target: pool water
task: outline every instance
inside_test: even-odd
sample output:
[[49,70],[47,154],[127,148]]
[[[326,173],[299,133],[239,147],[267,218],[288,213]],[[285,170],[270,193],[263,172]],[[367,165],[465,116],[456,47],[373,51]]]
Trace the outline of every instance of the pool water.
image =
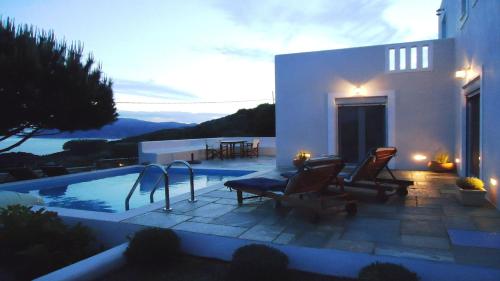
[[[131,188],[138,177],[140,173],[129,173],[127,174],[114,176],[88,181],[71,184],[64,186],[30,190],[29,193],[35,195],[43,197],[44,201],[47,206],[103,212],[121,212],[125,211],[125,199]],[[194,169],[194,182],[195,192],[201,188],[210,185],[222,182],[254,172],[255,171],[229,170],[199,169]],[[161,176],[160,171],[151,169],[146,173],[130,199],[130,209],[136,208],[149,204],[149,196],[157,179]],[[170,197],[189,192],[190,188],[189,173],[187,169],[179,168],[173,168],[169,170],[169,181]],[[164,179],[159,182],[160,187],[156,191],[154,195],[154,201],[157,202],[165,198],[164,185]]]

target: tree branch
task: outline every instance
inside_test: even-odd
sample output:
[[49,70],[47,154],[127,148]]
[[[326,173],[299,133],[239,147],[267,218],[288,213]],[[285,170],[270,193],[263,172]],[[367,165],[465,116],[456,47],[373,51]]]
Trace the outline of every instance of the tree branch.
[[19,146],[23,143],[27,141],[27,140],[35,135],[40,129],[33,129],[30,133],[26,135],[20,140],[12,145],[2,149],[0,149],[0,153],[6,152],[14,148]]

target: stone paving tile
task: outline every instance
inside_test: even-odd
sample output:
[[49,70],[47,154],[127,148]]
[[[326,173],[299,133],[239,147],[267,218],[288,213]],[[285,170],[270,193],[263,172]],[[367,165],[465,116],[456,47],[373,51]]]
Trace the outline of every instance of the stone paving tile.
[[373,218],[356,218],[358,219],[346,223],[346,228],[343,235],[342,234],[341,239],[348,240],[366,241],[377,242],[386,242],[399,241],[400,231],[400,221],[398,220],[379,219]]
[[329,231],[323,230],[317,228],[311,231],[306,231],[297,236],[290,244],[306,247],[311,247],[324,248],[327,243],[332,240],[339,239],[342,233],[343,228],[339,227],[333,227],[333,229]]
[[208,192],[204,194],[202,194],[206,197],[213,197],[231,199],[235,199],[236,197],[237,196],[235,191],[232,192],[230,191],[215,190],[215,191]]
[[227,213],[236,208],[236,206],[220,204],[212,203],[209,204],[204,206],[185,213],[187,215],[193,216],[208,217],[215,218]]
[[416,207],[406,207],[399,210],[399,213],[404,214],[414,214],[423,215],[442,216],[443,214],[443,210],[440,208],[417,207]]
[[176,225],[173,229],[193,232],[207,234],[222,236],[232,237],[236,237],[248,229],[241,227],[228,226],[213,224],[202,223],[187,221]]
[[251,212],[255,213],[254,211],[258,208],[255,206],[250,206],[246,205],[248,206],[243,206],[237,207],[237,208],[233,210],[233,212],[242,213],[251,213]]
[[332,248],[340,250],[355,252],[366,253],[373,253],[375,247],[375,243],[366,241],[356,241],[337,239],[331,239],[330,241],[326,243],[325,248]]
[[[171,205],[172,211],[176,213],[184,213],[209,204],[210,204],[210,202],[199,200],[195,202],[190,202],[186,200],[185,200],[178,202]],[[155,211],[164,211],[161,209],[159,209]]]
[[471,217],[465,216],[464,217],[458,216],[446,216],[442,218],[444,219],[443,220],[446,228],[449,229],[471,230],[477,230],[477,228],[473,221]]
[[447,206],[459,206],[459,203],[454,199],[442,198],[442,195],[441,198],[418,198],[417,201],[417,206],[420,207],[427,207],[431,208]]
[[447,232],[442,222],[438,221],[424,220],[401,220],[401,234],[412,235],[431,236],[438,237],[447,237]]
[[198,195],[200,196],[196,196],[196,200],[201,201],[209,202],[213,202],[219,199],[215,197],[206,197],[202,195]]
[[122,222],[128,223],[137,224],[148,226],[158,227],[165,228],[169,228],[182,222],[192,218],[191,216],[182,215],[171,213],[150,212],[134,217],[130,218]]
[[261,221],[262,221],[264,217],[259,215],[246,213],[229,212],[217,218],[215,218],[210,222],[212,223],[224,225],[244,227],[249,228],[255,225]]
[[221,199],[216,200],[215,203],[221,204],[234,205],[238,205],[238,203],[236,199],[221,198]]
[[485,217],[500,218],[500,211],[499,211],[490,205],[485,205],[487,206],[479,207],[475,207],[455,206],[457,207],[451,206],[444,206],[443,209],[445,215],[450,216],[466,216]]
[[254,226],[247,231],[240,235],[239,238],[244,239],[260,241],[266,242],[270,242],[276,239],[281,232],[283,231],[284,227],[282,226],[263,225],[259,224]]
[[457,246],[453,246],[451,250],[454,256],[457,263],[470,264],[500,268],[500,250],[495,249],[474,247]]
[[272,241],[273,243],[285,245],[288,244],[296,238],[296,234],[294,233],[290,233],[282,232],[282,233],[278,235],[278,237],[274,240]]
[[377,255],[383,255],[399,257],[414,258],[430,260],[437,261],[443,261],[452,262],[454,261],[454,257],[450,251],[442,250],[439,249],[421,248],[383,244],[378,244],[380,245],[376,245],[374,252]]
[[215,218],[199,217],[194,217],[187,221],[194,222],[207,223],[211,223],[214,219]]
[[500,218],[479,217],[473,217],[472,219],[477,227],[478,230],[489,232],[499,232],[500,234]]
[[427,236],[413,235],[401,235],[401,244],[407,246],[411,246],[424,248],[428,248],[448,250],[450,247],[450,242],[448,238],[436,237]]

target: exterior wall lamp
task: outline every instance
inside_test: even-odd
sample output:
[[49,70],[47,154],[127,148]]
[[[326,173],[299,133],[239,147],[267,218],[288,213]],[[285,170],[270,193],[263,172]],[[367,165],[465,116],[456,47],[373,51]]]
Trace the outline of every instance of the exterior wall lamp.
[[356,95],[363,95],[365,91],[363,87],[360,85],[356,86],[355,86],[353,90],[353,94]]
[[457,70],[455,73],[455,78],[462,79],[468,78],[467,77],[468,73],[470,69],[470,67],[465,67],[465,68]]

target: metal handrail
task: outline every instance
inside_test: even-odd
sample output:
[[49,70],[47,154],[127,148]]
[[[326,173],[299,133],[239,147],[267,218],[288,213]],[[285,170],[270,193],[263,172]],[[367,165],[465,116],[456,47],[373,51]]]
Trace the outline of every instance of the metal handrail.
[[[127,212],[130,208],[129,205],[129,201],[132,195],[140,182],[144,176],[146,171],[151,168],[155,167],[160,169],[162,172],[162,176],[164,176],[165,182],[165,208],[166,212],[171,210],[170,206],[169,187],[169,181],[168,174],[164,167],[160,165],[154,164],[150,164],[144,167],[128,194],[125,201],[125,208]],[[161,180],[161,175],[156,182],[150,194],[150,202],[153,203],[153,195],[157,188],[159,183]]]
[[187,201],[192,202],[196,202],[194,191],[194,175],[192,167],[187,161],[181,160],[175,160],[169,164],[168,165],[166,168],[167,172],[171,167],[172,165],[177,164],[182,164],[186,166],[189,170],[190,176],[190,199]]

